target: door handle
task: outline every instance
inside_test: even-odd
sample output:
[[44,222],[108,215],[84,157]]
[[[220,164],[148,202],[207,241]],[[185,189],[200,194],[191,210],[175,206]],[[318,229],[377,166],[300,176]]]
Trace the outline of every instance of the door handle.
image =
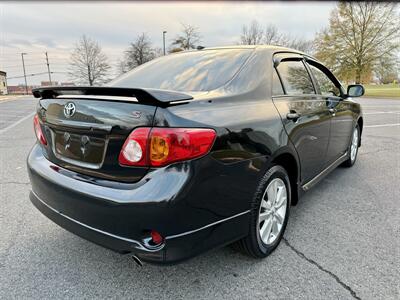
[[335,115],[337,111],[337,110],[333,108],[330,108],[328,109],[329,111],[332,115],[332,116],[336,116]]
[[289,120],[295,120],[295,121],[300,118],[301,114],[296,112],[291,112],[287,114],[286,117]]

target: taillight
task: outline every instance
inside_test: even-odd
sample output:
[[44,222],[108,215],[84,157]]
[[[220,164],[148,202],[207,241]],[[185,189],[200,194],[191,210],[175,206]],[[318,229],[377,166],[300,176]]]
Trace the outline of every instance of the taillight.
[[131,132],[124,144],[121,151],[119,155],[119,160],[120,164],[125,165],[145,166],[148,165],[147,156],[146,151],[147,153],[147,142],[150,131],[150,128],[138,128]]
[[214,130],[210,129],[200,129],[178,128],[152,128],[150,136],[149,159],[152,166],[162,166],[174,162],[196,158],[204,155],[208,153],[214,141],[216,135]]
[[216,135],[215,131],[211,129],[193,128],[138,128],[131,133],[125,142],[119,156],[119,161],[121,165],[142,166],[150,166],[159,167],[167,165],[174,162],[187,160],[203,156],[209,152],[215,139]]
[[47,145],[47,141],[42,131],[38,116],[39,115],[35,115],[33,121],[35,134],[39,142],[44,145]]

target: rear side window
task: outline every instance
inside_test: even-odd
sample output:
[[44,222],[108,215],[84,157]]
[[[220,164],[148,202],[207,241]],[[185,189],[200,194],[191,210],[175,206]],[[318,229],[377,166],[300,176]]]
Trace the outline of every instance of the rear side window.
[[315,66],[308,64],[313,75],[315,79],[316,80],[320,90],[321,95],[332,96],[340,96],[340,90],[324,72]]
[[282,85],[278,75],[275,69],[273,69],[273,75],[272,90],[272,94],[275,96],[279,95],[283,95],[284,93]]
[[298,60],[296,61],[282,61],[278,66],[278,71],[283,83],[287,95],[310,94],[316,94],[310,77],[308,72],[305,67],[302,61]]

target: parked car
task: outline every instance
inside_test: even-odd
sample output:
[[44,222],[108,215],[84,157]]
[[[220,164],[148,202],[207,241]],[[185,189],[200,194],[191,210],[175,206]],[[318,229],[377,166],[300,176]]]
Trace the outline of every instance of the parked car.
[[269,46],[235,46],[189,51],[161,57],[136,68],[103,87],[48,87],[35,89],[33,93],[39,100],[34,126],[38,141],[30,152],[27,164],[32,187],[30,200],[46,216],[69,231],[98,244],[123,253],[132,253],[138,262],[174,263],[216,247],[234,243],[247,254],[259,258],[266,257],[279,245],[287,225],[290,207],[298,202],[299,197],[339,165],[350,167],[355,163],[363,129],[363,119],[360,105],[351,99],[364,94],[362,85],[350,85],[346,92],[339,82],[325,66],[311,56],[291,49]]

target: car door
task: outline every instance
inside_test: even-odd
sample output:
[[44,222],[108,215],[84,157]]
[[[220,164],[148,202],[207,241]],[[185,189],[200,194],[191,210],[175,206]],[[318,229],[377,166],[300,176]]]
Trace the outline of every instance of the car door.
[[341,156],[347,151],[353,127],[353,116],[348,102],[341,97],[344,93],[339,82],[329,70],[321,64],[311,59],[307,59],[307,65],[313,77],[316,86],[317,92],[325,100],[330,112],[331,125],[330,134],[330,138],[326,155],[326,161],[328,165],[333,162]]
[[317,175],[325,167],[325,158],[329,140],[330,124],[330,114],[325,100],[317,95],[310,75],[305,65],[304,59],[302,56],[294,54],[279,54],[274,56],[273,85],[273,101],[282,118],[283,124],[290,139],[294,145],[298,153],[301,165],[301,170],[302,182],[307,182]]

